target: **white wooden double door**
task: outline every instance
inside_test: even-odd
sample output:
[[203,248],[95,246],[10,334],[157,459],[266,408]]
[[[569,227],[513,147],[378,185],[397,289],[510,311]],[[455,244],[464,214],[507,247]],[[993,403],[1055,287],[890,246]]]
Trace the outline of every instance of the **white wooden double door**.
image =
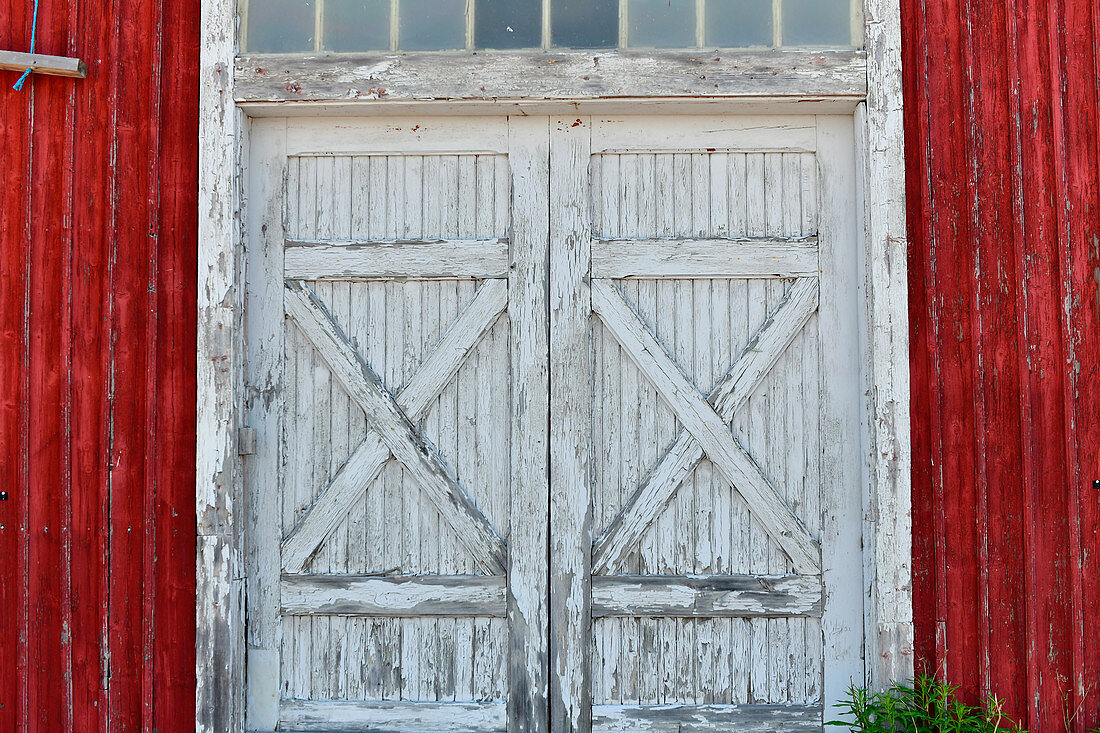
[[245,459],[249,729],[316,731],[820,731],[824,705],[863,673],[856,220],[852,121],[842,117],[531,117],[330,120],[257,119],[252,126],[248,176],[246,424],[257,431],[257,451]]

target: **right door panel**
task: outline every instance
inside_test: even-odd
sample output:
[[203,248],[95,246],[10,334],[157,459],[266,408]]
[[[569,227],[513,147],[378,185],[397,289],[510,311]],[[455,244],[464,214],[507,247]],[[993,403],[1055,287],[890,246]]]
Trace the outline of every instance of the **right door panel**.
[[[587,232],[587,288],[577,287],[577,297],[591,300],[585,382],[590,386],[591,424],[580,440],[587,455],[591,580],[587,670],[583,685],[596,730],[821,730],[824,704],[842,680],[863,678],[859,647],[862,636],[857,335],[854,202],[851,138],[842,122],[805,117],[638,118],[577,120],[590,129],[584,186],[587,220],[574,225]],[[552,170],[563,162],[552,147]]]

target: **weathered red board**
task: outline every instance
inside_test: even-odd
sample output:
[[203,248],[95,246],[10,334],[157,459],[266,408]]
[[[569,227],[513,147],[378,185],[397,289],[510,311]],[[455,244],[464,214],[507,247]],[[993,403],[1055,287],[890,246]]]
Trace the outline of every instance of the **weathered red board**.
[[928,667],[960,685],[970,701],[991,693],[1007,699],[1008,713],[1034,731],[1088,731],[1100,723],[1100,546],[1098,542],[1100,455],[1100,114],[1098,107],[1100,5],[1093,0],[903,0],[903,16],[910,256],[914,473],[914,590],[918,653]]
[[[38,51],[85,58],[90,74],[82,81],[36,76],[20,94],[0,83],[0,332],[0,471],[9,498],[0,504],[0,731],[189,730],[194,718],[194,542],[193,499],[198,2],[41,0]],[[918,652],[927,665],[959,683],[970,700],[990,691],[1008,699],[1008,712],[1036,731],[1086,730],[1100,723],[1100,535],[1100,417],[1100,5],[1091,0],[904,0],[913,390],[915,591]],[[29,46],[30,0],[0,0],[0,48],[20,50]]]
[[[10,89],[18,74],[0,72],[0,289],[0,432],[2,487],[9,495],[0,507],[0,731],[187,730],[194,711],[194,400],[198,2],[40,0],[36,51],[84,58],[90,70],[85,81],[33,75],[21,93]],[[28,50],[33,1],[0,0],[0,49]]]

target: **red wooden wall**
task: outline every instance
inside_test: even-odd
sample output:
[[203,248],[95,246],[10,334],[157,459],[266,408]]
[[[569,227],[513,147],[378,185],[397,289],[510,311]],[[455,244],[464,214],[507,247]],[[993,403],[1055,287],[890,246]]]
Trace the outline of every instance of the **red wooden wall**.
[[1084,731],[1100,724],[1100,492],[1092,484],[1100,475],[1100,80],[1100,4],[1094,0],[903,0],[912,342],[916,635],[921,658],[961,685],[969,698],[991,692],[1008,699],[1009,711],[1036,732]]
[[[0,71],[0,400],[0,489],[8,491],[0,516],[0,731],[187,730],[193,721],[194,597],[194,398],[198,3],[167,0],[41,0],[37,51],[83,57],[90,68],[86,81],[34,76],[20,93],[10,89],[18,74]],[[28,50],[33,0],[0,0],[0,50]]]

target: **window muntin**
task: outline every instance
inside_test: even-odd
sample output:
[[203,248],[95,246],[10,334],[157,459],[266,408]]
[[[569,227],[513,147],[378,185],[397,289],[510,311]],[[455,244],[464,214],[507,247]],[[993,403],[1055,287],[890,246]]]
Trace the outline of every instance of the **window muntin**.
[[239,0],[243,17],[241,47],[245,53],[324,53],[533,49],[644,49],[685,50],[707,48],[850,48],[862,46],[861,0]]

